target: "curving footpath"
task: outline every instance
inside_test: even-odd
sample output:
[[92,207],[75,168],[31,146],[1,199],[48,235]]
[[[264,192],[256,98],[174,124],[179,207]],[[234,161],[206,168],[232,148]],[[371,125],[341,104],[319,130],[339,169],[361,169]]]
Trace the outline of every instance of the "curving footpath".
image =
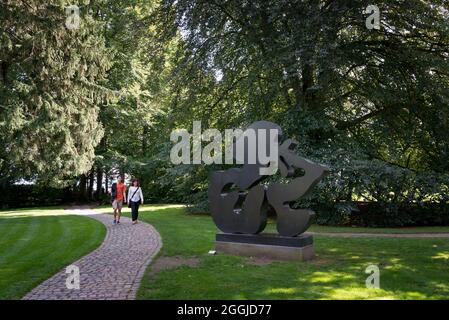
[[103,223],[107,228],[107,233],[102,245],[89,254],[70,265],[79,267],[80,279],[80,289],[68,289],[65,282],[69,276],[65,268],[29,292],[23,299],[30,300],[89,300],[118,299],[122,300],[129,299],[135,299],[140,282],[147,266],[159,251],[162,245],[161,237],[155,228],[149,224],[142,222],[132,226],[130,218],[122,217],[120,225],[112,225],[112,215],[97,213],[88,209],[69,209],[70,213],[87,216]]

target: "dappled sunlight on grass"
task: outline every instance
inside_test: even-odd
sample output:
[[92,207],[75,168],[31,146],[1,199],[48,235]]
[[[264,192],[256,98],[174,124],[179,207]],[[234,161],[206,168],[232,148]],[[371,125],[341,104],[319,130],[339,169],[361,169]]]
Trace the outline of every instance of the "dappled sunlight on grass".
[[449,260],[449,251],[444,251],[446,252],[440,252],[430,258],[434,259],[440,259]]
[[359,285],[358,287],[349,286],[340,288],[335,288],[326,292],[322,299],[334,299],[339,300],[358,299],[387,300],[391,300],[397,298],[394,294],[381,289],[371,288],[366,288]]
[[169,204],[155,204],[153,205],[145,206],[145,204],[142,208],[146,211],[154,211],[166,209],[181,208],[185,208],[185,205]]
[[[213,248],[216,229],[211,217],[185,214],[182,207],[168,208],[152,210],[145,206],[142,213],[142,219],[154,225],[162,236],[164,245],[161,254],[165,256],[194,256],[200,259],[200,266],[193,268],[188,267],[162,271],[152,277],[145,276],[139,293],[139,298],[160,299],[443,299],[449,297],[449,276],[447,272],[446,255],[449,251],[449,244],[447,239],[342,238],[330,237],[323,235],[314,236],[316,259],[308,262],[274,262],[262,265],[252,265],[249,259],[221,254],[214,256],[208,256],[207,251]],[[369,289],[364,285],[369,274],[365,273],[366,268],[373,264],[380,268],[380,289]]]
[[422,293],[415,291],[406,291],[401,294],[401,298],[404,299],[409,299],[420,300],[429,299],[430,297]]
[[434,281],[429,284],[436,288],[440,290],[448,291],[449,293],[449,283],[434,282]]
[[[9,210],[0,211],[0,219],[4,218],[5,219],[19,218],[34,217],[46,217],[57,216],[80,215],[91,215],[97,213],[104,213],[100,210],[97,211],[80,209],[66,209],[59,207],[54,208],[28,208]],[[102,210],[107,210],[107,207]]]
[[[152,276],[145,275],[139,294],[139,298],[178,299],[440,299],[449,297],[449,275],[447,271],[447,262],[449,258],[449,244],[447,239],[338,238],[321,235],[313,236],[317,259],[307,262],[276,262],[260,265],[253,265],[249,259],[221,254],[208,257],[207,252],[214,247],[216,228],[210,216],[185,214],[185,206],[181,205],[159,204],[161,205],[144,205],[140,211],[141,220],[151,223],[161,234],[163,241],[162,256],[195,257],[199,259],[199,265],[195,267],[183,267],[161,271]],[[44,208],[42,209],[21,209],[0,211],[0,221],[17,227],[21,226],[25,229],[15,239],[14,244],[19,252],[26,243],[32,242],[35,248],[47,247],[47,237],[39,238],[29,234],[45,234],[50,231],[44,229],[27,230],[28,220],[39,220],[48,223],[71,216],[83,213],[76,210],[65,211],[61,208]],[[367,275],[364,270],[372,263],[380,268],[380,289],[369,289],[364,286]],[[3,242],[7,241],[15,232],[5,225],[3,237]],[[111,206],[103,206],[92,210],[98,213],[112,213]],[[14,261],[16,253],[5,253],[0,259]],[[0,273],[15,270],[5,263],[1,267]],[[72,223],[69,228],[74,235],[80,232]],[[130,208],[124,208],[123,215],[129,216]],[[271,224],[268,230],[273,231],[275,226]],[[18,265],[31,262],[21,260]],[[37,259],[39,265],[46,261]],[[59,242],[58,247],[62,248],[64,244]]]
[[345,273],[333,272],[314,272],[311,274],[311,278],[309,281],[312,283],[325,283],[334,281],[339,280],[350,280],[356,278],[352,275],[346,274]]
[[445,251],[443,252],[439,252],[435,255],[432,257],[430,258],[435,259],[449,260],[449,251]]
[[58,207],[56,208],[44,208],[42,209],[38,208],[34,208],[28,209],[30,208],[19,209],[0,211],[0,219],[21,218],[28,217],[51,216],[58,216],[74,214],[63,209],[63,208]]
[[[177,204],[145,204],[141,206],[139,210],[140,214],[145,214],[145,212],[151,212],[170,209],[180,209],[185,208],[185,205]],[[95,212],[106,213],[112,213],[113,211],[112,206],[110,205],[102,205],[102,206],[93,209],[91,210]],[[125,213],[130,213],[130,209],[128,208],[126,204],[124,204],[123,207],[122,212]]]
[[296,293],[297,289],[295,288],[270,288],[272,289],[267,289],[265,292],[268,294],[275,293],[288,294],[292,294]]

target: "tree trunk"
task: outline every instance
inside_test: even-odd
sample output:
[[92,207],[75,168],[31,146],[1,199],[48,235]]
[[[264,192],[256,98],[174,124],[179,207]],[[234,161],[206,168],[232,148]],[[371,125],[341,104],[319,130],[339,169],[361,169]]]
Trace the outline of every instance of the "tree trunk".
[[107,194],[109,191],[109,174],[107,173],[109,173],[106,169],[105,171],[105,193]]
[[[143,129],[142,146],[142,158],[145,158],[146,154],[147,154],[148,146],[146,138],[149,132],[149,125],[146,123],[145,122]],[[137,178],[139,178],[141,185],[142,183],[143,176],[141,175]]]
[[91,170],[89,174],[89,182],[88,195],[88,199],[89,201],[92,200],[93,193],[94,177],[94,170]]
[[149,131],[149,127],[147,123],[145,123],[143,127],[142,147],[142,156],[145,157],[147,150],[147,142],[146,137]]
[[86,189],[87,179],[85,174],[84,174],[80,176],[80,180],[79,191],[80,191],[79,198],[80,201],[85,201],[87,200],[86,193]]
[[96,200],[99,201],[101,197],[102,193],[103,172],[102,170],[103,169],[99,167],[97,168],[96,183]]

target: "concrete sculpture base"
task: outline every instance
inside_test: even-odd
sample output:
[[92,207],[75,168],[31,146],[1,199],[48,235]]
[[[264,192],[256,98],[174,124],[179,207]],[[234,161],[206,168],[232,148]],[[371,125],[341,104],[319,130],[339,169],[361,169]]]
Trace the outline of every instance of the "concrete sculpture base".
[[216,252],[234,255],[252,257],[264,258],[276,260],[303,261],[310,260],[314,258],[313,236],[306,233],[296,237],[286,237],[273,234],[259,234],[255,235],[245,234],[234,234],[220,233],[216,235]]

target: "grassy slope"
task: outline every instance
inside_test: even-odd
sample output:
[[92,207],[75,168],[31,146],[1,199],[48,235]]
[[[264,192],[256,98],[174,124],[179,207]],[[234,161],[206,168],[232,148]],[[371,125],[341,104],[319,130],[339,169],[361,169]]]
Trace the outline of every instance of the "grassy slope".
[[[182,207],[158,206],[145,206],[141,212],[141,218],[155,226],[161,234],[164,244],[161,254],[167,256],[199,257],[200,263],[198,268],[184,267],[163,271],[152,277],[147,273],[144,278],[138,295],[140,299],[379,299],[440,299],[449,297],[449,241],[445,239],[332,238],[323,236],[315,236],[315,245],[317,257],[314,261],[301,263],[277,262],[267,265],[253,265],[249,259],[224,255],[208,256],[207,252],[214,247],[214,237],[216,229],[209,216],[184,215]],[[378,265],[381,273],[379,290],[365,288],[365,268],[371,264]],[[269,225],[268,230],[274,230],[274,225]],[[111,210],[107,209],[98,209],[106,212]],[[383,229],[391,232],[396,229]],[[416,233],[421,228],[414,228]]]
[[19,209],[8,211],[0,211],[0,299],[16,299],[20,298],[34,287],[57,272],[62,268],[98,247],[102,242],[106,233],[104,226],[99,222],[93,219],[65,214],[62,209],[52,208],[42,208],[40,209]]

